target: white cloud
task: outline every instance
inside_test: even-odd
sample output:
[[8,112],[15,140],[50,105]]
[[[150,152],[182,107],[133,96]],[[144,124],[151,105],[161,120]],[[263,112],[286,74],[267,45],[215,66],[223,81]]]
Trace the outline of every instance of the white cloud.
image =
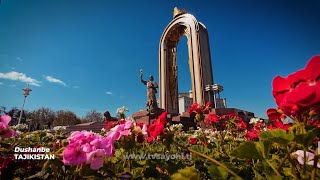
[[81,88],[78,86],[73,86],[74,90],[75,89]]
[[58,79],[51,76],[45,76],[45,77],[48,82],[61,84],[65,86],[66,86],[66,83],[61,80]]
[[112,92],[111,91],[107,91],[106,94],[108,95],[112,95]]
[[0,78],[12,80],[15,80],[27,83],[34,86],[40,86],[39,82],[40,84],[41,82],[37,80],[30,77],[28,77],[23,73],[16,72],[14,71],[10,71],[12,72],[4,73],[0,73]]
[[19,57],[15,58],[21,62],[24,61]]

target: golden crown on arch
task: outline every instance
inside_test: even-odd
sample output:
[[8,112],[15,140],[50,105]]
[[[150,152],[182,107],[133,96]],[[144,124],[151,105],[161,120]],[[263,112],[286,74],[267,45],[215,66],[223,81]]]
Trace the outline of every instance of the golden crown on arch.
[[186,9],[179,10],[177,7],[175,7],[173,13],[173,18],[174,18],[179,15],[184,14],[188,13],[187,12]]

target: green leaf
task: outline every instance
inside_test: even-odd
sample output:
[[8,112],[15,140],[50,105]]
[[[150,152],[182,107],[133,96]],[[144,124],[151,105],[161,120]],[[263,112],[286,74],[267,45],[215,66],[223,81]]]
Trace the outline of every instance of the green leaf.
[[136,163],[140,165],[145,165],[147,161],[145,160],[137,160]]
[[196,180],[200,179],[200,176],[198,172],[195,168],[196,167],[186,167],[186,168],[178,170],[178,172],[172,175],[171,178],[173,180]]
[[284,130],[278,129],[274,130],[272,130],[264,131],[259,134],[259,139],[262,140],[269,140],[269,141],[283,145],[286,145],[290,143],[294,138],[294,137],[293,133],[288,133]]
[[268,140],[264,140],[263,142],[262,140],[263,150],[264,150],[263,153],[264,157],[267,158],[268,158],[270,150],[271,150],[273,142],[272,144],[272,142]]
[[242,144],[241,144],[239,148],[235,149],[231,154],[233,156],[242,159],[264,159],[264,158],[261,152],[263,148],[260,143],[250,142],[246,142]]
[[132,168],[132,172],[131,170],[133,177],[137,178],[138,177],[142,177],[143,175],[144,168],[140,167],[137,167],[133,169]]
[[296,138],[297,143],[303,145],[303,147],[307,149],[313,142],[315,137],[320,133],[320,129],[316,128],[314,128],[314,129],[307,132],[303,134],[299,134],[295,135],[295,140]]
[[293,173],[291,168],[283,168],[283,174],[286,176],[288,176],[294,179],[295,177]]
[[208,167],[208,171],[212,178],[215,179],[227,179],[228,177],[228,172],[225,171],[222,167],[218,166],[215,166],[213,165]]
[[254,180],[255,179],[258,180],[262,180],[263,178],[263,177],[258,171],[254,170],[253,169],[255,176]]
[[240,177],[234,177],[234,176],[229,179],[231,180],[244,180]]
[[283,179],[282,176],[272,175],[273,176],[268,176],[267,179],[270,180],[282,180]]
[[203,154],[205,154],[209,152],[211,150],[206,147],[198,145],[195,145],[191,147],[192,149],[197,151]]

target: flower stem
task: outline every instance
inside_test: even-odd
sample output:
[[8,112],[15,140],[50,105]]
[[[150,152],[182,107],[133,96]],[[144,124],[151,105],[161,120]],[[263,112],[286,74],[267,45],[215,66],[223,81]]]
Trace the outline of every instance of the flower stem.
[[285,156],[280,163],[280,164],[277,169],[279,171],[280,171],[283,165],[287,159],[290,155],[292,151],[295,147],[296,145],[296,141],[291,148],[290,148]]
[[205,133],[203,129],[201,127],[201,131],[204,137],[204,142],[205,140],[204,144],[206,148],[207,146],[208,141]]
[[306,149],[304,148],[303,152],[304,150],[304,160],[303,171],[303,175],[306,175],[306,168],[307,158],[306,153]]
[[188,152],[189,151],[200,156],[205,158],[211,161],[219,166],[220,166],[228,172],[234,176],[238,178],[239,178],[243,179],[235,173],[223,164],[216,160],[210,157],[199,152],[192,149],[188,148]]
[[[313,168],[311,176],[311,180],[315,180],[317,168],[318,161],[318,157],[315,153]],[[319,147],[318,150],[319,152]]]
[[266,159],[265,160],[267,163],[273,170],[278,176],[282,176],[281,175],[275,167]]
[[287,155],[290,155],[288,157],[290,164],[291,162],[292,168],[292,172],[296,179],[299,179],[297,174],[296,173],[297,168],[296,168],[295,164],[294,164],[290,154],[291,154],[291,152],[289,148],[285,149],[287,150]]

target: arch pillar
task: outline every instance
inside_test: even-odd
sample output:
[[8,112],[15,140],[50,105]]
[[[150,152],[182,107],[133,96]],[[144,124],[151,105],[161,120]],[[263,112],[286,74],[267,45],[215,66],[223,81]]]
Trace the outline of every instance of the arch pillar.
[[178,80],[177,63],[177,44],[183,35],[187,36],[188,48],[188,61],[190,70],[193,100],[193,101],[202,104],[208,101],[213,101],[205,91],[205,85],[213,85],[213,78],[212,67],[208,34],[206,28],[202,23],[198,22],[194,16],[190,14],[180,14],[173,19],[165,29],[161,37],[159,47],[159,91],[160,107],[169,113],[174,114],[179,114]]

